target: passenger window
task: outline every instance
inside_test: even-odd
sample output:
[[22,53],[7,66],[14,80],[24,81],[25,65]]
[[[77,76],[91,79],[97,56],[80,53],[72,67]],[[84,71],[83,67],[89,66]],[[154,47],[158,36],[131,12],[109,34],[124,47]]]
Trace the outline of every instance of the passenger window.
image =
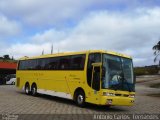
[[20,70],[24,70],[25,68],[25,61],[19,61],[19,62],[18,66],[19,65],[18,69]]
[[42,69],[41,64],[41,59],[37,59],[36,62],[37,60],[37,65],[35,67],[36,70],[41,70]]
[[58,68],[58,63],[59,59],[57,58],[50,58],[49,69],[52,70],[57,70]]
[[84,69],[85,59],[85,55],[74,55],[76,56],[72,56],[71,59],[71,69],[74,70],[83,70]]
[[82,70],[84,69],[85,59],[85,54],[83,54],[79,55],[67,56],[59,57],[43,58],[31,60],[24,60],[19,62],[19,66],[18,69],[21,70]]
[[70,62],[69,57],[60,57],[58,69],[61,70],[65,70],[69,69],[70,65]]
[[44,70],[48,70],[49,68],[49,59],[48,58],[46,59],[42,59],[42,69]]

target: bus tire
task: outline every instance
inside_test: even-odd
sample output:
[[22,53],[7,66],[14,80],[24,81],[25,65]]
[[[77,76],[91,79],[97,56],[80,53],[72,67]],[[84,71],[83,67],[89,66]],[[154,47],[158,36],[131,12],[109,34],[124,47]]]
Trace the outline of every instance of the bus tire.
[[36,96],[37,94],[37,86],[34,82],[31,87],[31,94],[32,96]]
[[28,96],[30,93],[30,86],[28,82],[25,84],[25,92]]
[[76,104],[80,107],[84,107],[85,105],[85,93],[81,90],[80,90],[76,92],[75,99]]
[[15,85],[15,82],[12,82],[12,85]]
[[106,109],[110,109],[111,105],[104,106],[106,107]]

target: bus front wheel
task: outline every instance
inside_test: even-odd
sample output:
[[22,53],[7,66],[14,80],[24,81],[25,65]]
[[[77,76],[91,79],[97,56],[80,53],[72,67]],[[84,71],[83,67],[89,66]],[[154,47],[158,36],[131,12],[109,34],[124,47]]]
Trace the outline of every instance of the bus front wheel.
[[85,106],[85,95],[83,91],[77,91],[75,98],[75,101],[78,106],[83,107]]

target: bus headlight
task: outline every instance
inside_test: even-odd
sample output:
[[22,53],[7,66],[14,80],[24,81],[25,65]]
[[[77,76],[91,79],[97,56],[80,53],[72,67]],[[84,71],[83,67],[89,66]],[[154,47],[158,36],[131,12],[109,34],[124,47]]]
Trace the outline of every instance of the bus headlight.
[[115,96],[115,94],[113,93],[103,92],[103,96]]
[[112,99],[107,99],[107,100],[106,104],[111,105],[112,103]]
[[136,95],[132,94],[128,96],[131,98],[135,98],[135,96]]

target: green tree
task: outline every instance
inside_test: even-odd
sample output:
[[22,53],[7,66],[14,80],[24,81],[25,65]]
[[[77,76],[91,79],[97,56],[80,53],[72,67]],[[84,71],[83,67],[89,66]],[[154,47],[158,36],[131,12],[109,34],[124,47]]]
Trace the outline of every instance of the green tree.
[[[154,56],[155,54],[154,62],[156,62],[158,57],[160,54],[160,41],[155,45],[154,45],[152,49],[154,50]],[[160,64],[160,59],[159,61],[159,66]]]
[[9,60],[10,59],[9,55],[4,55],[3,57],[4,59],[8,59]]

